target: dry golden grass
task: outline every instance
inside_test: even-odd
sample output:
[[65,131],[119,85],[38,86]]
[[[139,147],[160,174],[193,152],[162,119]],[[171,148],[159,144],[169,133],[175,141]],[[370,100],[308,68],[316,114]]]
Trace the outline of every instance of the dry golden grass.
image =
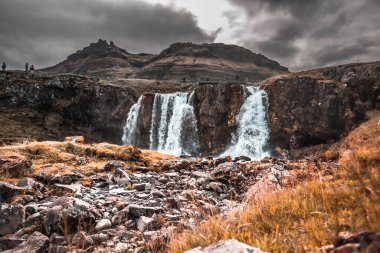
[[178,253],[199,246],[205,246],[220,240],[233,238],[246,243],[260,248],[265,251],[276,252],[307,252],[324,245],[330,244],[340,231],[347,231],[357,232],[363,230],[371,230],[380,231],[380,127],[378,123],[380,119],[380,112],[373,112],[369,114],[371,119],[350,134],[343,143],[340,150],[342,168],[335,175],[335,181],[314,180],[301,184],[294,188],[281,191],[273,194],[269,194],[258,202],[253,203],[243,211],[232,213],[226,217],[216,216],[202,223],[193,231],[187,231],[180,235],[173,238],[169,244],[169,252]]
[[[95,173],[102,175],[104,166],[111,161],[119,161],[124,163],[127,168],[137,165],[148,165],[155,164],[162,160],[171,159],[175,160],[175,157],[170,156],[147,150],[141,150],[133,146],[122,146],[105,143],[93,144],[83,144],[67,142],[55,142],[47,141],[45,142],[34,142],[17,145],[0,147],[0,155],[6,156],[21,155],[32,160],[33,164],[31,171],[26,172],[24,176],[32,176],[43,172],[48,175],[53,175],[58,173],[62,175],[69,174],[73,172],[79,172],[85,175],[91,175]],[[14,183],[19,180],[6,174],[0,175],[0,180]],[[81,157],[87,157],[89,163],[82,165],[78,165],[78,161]],[[89,177],[82,178],[82,183],[88,186],[91,184]]]

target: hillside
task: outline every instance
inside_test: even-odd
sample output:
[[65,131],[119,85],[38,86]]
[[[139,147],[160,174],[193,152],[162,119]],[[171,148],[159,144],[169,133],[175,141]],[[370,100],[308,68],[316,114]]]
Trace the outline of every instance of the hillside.
[[87,75],[102,77],[127,78],[133,78],[165,80],[176,80],[197,81],[198,79],[205,80],[209,79],[214,80],[223,80],[236,81],[237,75],[240,81],[248,79],[252,81],[262,80],[274,75],[288,72],[288,69],[262,55],[254,53],[247,49],[233,45],[213,44],[175,43],[157,55],[147,54],[131,54],[115,45],[111,41],[109,45],[105,40],[100,40],[96,43],[93,43],[71,55],[64,61],[56,65],[42,70],[42,71],[52,73],[65,73]]

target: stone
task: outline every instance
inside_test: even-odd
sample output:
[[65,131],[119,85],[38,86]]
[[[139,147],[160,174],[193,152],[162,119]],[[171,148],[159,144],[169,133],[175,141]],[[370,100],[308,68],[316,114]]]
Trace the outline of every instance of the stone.
[[4,238],[0,238],[0,252],[1,252],[15,248],[17,246],[25,241],[25,239],[14,237],[9,238],[3,237]]
[[39,232],[35,232],[29,236],[26,241],[25,241],[14,248],[3,252],[4,253],[43,253],[48,248],[49,242],[49,238]]
[[152,230],[154,225],[154,219],[148,217],[142,216],[140,216],[137,221],[136,223],[137,229],[141,232],[143,232],[147,230]]
[[268,174],[258,181],[258,182],[248,189],[245,198],[247,202],[250,202],[258,200],[269,193],[277,191],[281,189],[280,183],[279,182],[276,176],[272,173],[268,173]]
[[84,144],[84,137],[82,136],[67,136],[69,137],[65,137],[64,141],[66,142],[77,143]]
[[29,189],[32,189],[41,191],[44,185],[36,181],[32,178],[28,177],[22,179],[18,182],[17,186]]
[[102,244],[102,243],[107,241],[108,239],[107,235],[102,233],[97,234],[91,235],[91,237],[94,243],[94,245],[98,245]]
[[241,167],[239,164],[231,162],[220,163],[211,173],[211,176],[213,179],[230,181],[231,180],[237,180],[238,177],[241,171]]
[[85,232],[84,231],[80,231],[73,237],[72,244],[76,246],[75,247],[83,250],[86,252],[92,252],[93,250],[94,243],[92,237]]
[[225,185],[222,184],[218,182],[211,182],[207,187],[218,193],[223,193],[225,188]]
[[220,241],[204,248],[199,247],[185,252],[186,253],[239,253],[265,253],[258,248],[247,245],[234,239],[229,240],[221,241]]
[[220,164],[228,162],[231,162],[232,160],[231,156],[224,156],[226,157],[222,157],[220,158],[214,159],[214,165],[217,166]]
[[0,181],[0,202],[6,202],[10,200],[13,196],[24,193],[25,188],[23,187],[19,187],[12,184],[10,184],[6,182]]
[[106,164],[104,167],[105,172],[106,171],[110,171],[115,169],[118,168],[122,168],[126,165],[122,162],[116,161],[112,161],[107,163]]
[[137,218],[141,216],[151,216],[155,213],[162,213],[165,211],[160,207],[149,207],[132,204],[128,206],[129,214],[130,214]]
[[32,165],[32,161],[23,156],[19,155],[15,156],[0,156],[0,172],[3,174],[8,174],[13,177],[20,177],[24,175],[31,167]]
[[108,229],[112,227],[111,221],[108,219],[100,219],[102,220],[98,221],[95,227],[95,230],[98,232]]
[[23,206],[21,205],[13,205],[5,203],[0,203],[0,236],[6,235],[15,232],[21,228],[25,219],[25,210]]

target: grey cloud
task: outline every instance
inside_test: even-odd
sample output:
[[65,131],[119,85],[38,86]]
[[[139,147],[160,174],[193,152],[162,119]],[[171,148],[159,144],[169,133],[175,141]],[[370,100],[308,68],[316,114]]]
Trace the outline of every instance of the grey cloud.
[[100,38],[114,41],[118,45],[132,52],[158,52],[172,43],[177,41],[210,42],[214,40],[219,31],[210,34],[199,27],[195,16],[187,10],[181,9],[176,9],[158,4],[154,5],[135,0],[131,0],[119,3],[102,0],[64,0],[1,0],[0,5],[0,60],[7,62],[10,68],[21,68],[26,61],[32,62],[41,67],[52,65],[66,58],[66,56]]
[[226,17],[230,17],[230,25],[235,31],[236,36],[239,36],[241,44],[270,57],[293,70],[299,70],[324,66],[360,60],[367,61],[380,59],[380,49],[374,45],[380,44],[380,32],[378,28],[380,21],[380,2],[373,0],[354,1],[350,0],[229,0],[234,6],[241,7],[238,12],[246,13],[246,23],[236,22],[236,16],[230,11]]

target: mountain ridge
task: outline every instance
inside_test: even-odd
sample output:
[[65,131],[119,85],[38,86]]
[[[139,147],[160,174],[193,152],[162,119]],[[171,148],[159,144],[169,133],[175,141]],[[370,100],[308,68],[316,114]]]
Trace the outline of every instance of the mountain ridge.
[[43,72],[49,72],[54,74],[61,73],[79,74],[100,77],[127,78],[140,78],[142,79],[194,81],[200,79],[226,80],[247,79],[255,81],[263,80],[271,76],[290,72],[287,68],[261,54],[257,54],[245,48],[234,45],[228,45],[221,43],[205,43],[201,44],[176,42],[172,44],[158,54],[153,54],[143,53],[133,54],[115,45],[111,40],[109,44],[105,40],[99,39],[99,41],[91,44],[76,52],[70,55],[63,61],[53,66],[42,69]]

